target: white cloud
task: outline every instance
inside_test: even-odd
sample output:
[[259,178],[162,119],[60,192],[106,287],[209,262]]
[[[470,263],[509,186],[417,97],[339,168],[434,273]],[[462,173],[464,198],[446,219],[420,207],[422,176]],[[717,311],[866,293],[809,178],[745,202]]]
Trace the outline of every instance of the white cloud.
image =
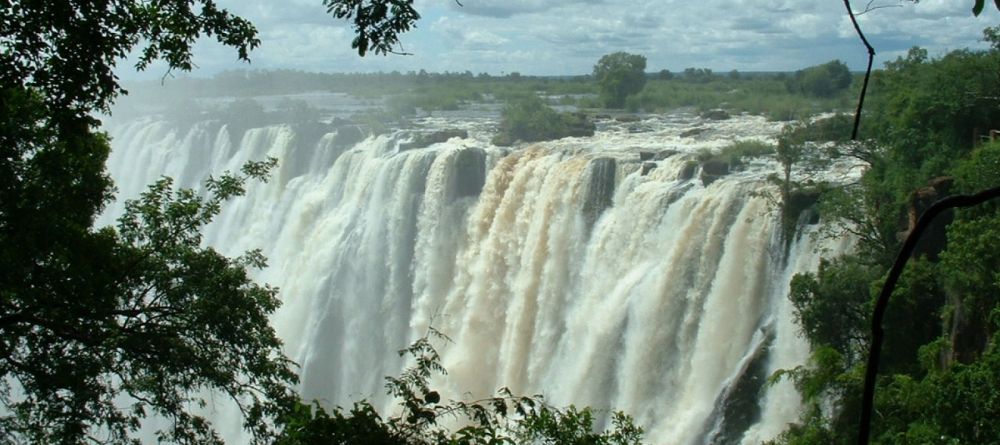
[[600,2],[601,0],[487,0],[462,0],[460,5],[456,2],[449,3],[453,10],[460,11],[465,14],[501,18],[509,18],[517,15],[537,13],[565,7],[578,7]]
[[[462,6],[453,0],[416,0],[415,4],[423,17],[414,30],[401,36],[405,49],[415,55],[359,58],[350,47],[351,29],[328,15],[320,0],[218,0],[221,5],[253,21],[261,31],[262,48],[252,54],[253,67],[277,67],[337,71],[400,70],[518,72],[529,74],[581,74],[590,72],[599,56],[616,50],[646,54],[649,70],[707,67],[717,70],[792,70],[838,58],[856,69],[862,69],[867,58],[840,2],[804,2],[800,0],[578,0],[461,0]],[[995,23],[998,12],[990,8],[979,18],[971,16],[971,1],[923,0],[917,4],[906,1],[877,0],[877,4],[902,6],[878,9],[860,16],[861,25],[879,53],[878,64],[914,45],[926,46],[931,54],[966,47],[984,47],[978,40],[982,29]],[[226,67],[237,67],[234,51],[210,45],[200,45],[198,63],[208,75]],[[855,0],[855,8],[863,8],[868,0]]]
[[431,30],[442,34],[445,38],[450,40],[456,44],[466,48],[484,49],[496,47],[510,42],[510,39],[504,37],[496,33],[486,29],[475,28],[467,26],[462,23],[462,17],[456,20],[448,17],[442,17],[430,27]]

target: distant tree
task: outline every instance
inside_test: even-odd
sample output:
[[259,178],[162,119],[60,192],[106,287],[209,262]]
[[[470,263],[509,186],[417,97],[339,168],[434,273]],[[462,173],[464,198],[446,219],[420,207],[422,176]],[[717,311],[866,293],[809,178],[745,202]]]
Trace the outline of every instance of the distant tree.
[[657,78],[660,80],[670,80],[674,78],[674,75],[670,70],[666,69],[662,69],[664,70],[660,70],[657,74]]
[[697,68],[689,67],[684,70],[683,75],[684,80],[701,83],[712,81],[714,77],[713,71],[708,68]]
[[994,51],[1000,51],[1000,26],[994,26],[992,27],[988,27],[983,30],[983,40],[990,44],[990,45]]
[[830,97],[846,89],[851,85],[853,78],[846,64],[838,60],[834,60],[823,64],[810,67],[796,72],[794,76],[786,81],[786,86],[790,92],[819,97]]
[[647,60],[644,56],[631,54],[624,52],[616,52],[602,57],[594,67],[593,74],[600,88],[600,98],[605,107],[620,108],[624,106],[626,97],[639,92],[643,89],[646,81],[645,70]]

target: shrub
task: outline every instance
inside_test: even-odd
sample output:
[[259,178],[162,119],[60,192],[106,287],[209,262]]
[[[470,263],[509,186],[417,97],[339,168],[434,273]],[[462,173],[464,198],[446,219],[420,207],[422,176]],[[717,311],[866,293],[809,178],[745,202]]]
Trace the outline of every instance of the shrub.
[[744,159],[769,155],[775,153],[775,148],[773,144],[751,139],[736,141],[721,149],[720,153],[718,157],[727,162],[731,168],[735,168],[743,164]]
[[501,115],[501,120],[497,134],[492,141],[495,145],[506,146],[512,145],[516,141],[532,142],[557,139],[570,136],[592,136],[596,126],[581,114],[559,113],[549,107],[538,97],[531,95],[511,100],[503,109]]

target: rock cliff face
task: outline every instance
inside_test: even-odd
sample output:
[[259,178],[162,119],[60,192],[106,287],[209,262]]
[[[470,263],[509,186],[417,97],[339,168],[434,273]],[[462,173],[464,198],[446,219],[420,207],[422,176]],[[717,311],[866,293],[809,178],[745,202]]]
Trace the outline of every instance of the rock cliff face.
[[597,158],[589,163],[587,175],[589,176],[586,185],[586,197],[582,209],[586,225],[590,229],[604,210],[611,206],[615,190],[616,172],[617,161],[612,158]]
[[[953,177],[938,177],[929,181],[927,186],[914,191],[911,195],[907,213],[908,223],[906,231],[899,234],[900,240],[904,239],[915,227],[918,219],[933,203],[950,195],[950,190],[954,181]],[[914,256],[925,255],[932,260],[936,260],[941,251],[945,248],[947,243],[946,234],[946,227],[954,220],[954,214],[951,210],[936,218],[922,235],[914,251]]]
[[[978,308],[971,306],[958,294],[950,292],[948,298],[951,311],[945,322],[945,329],[949,337],[950,348],[940,357],[942,367],[954,362],[969,363],[979,356],[989,343],[988,321]],[[907,229],[898,234],[900,240],[905,239],[914,229],[918,220],[928,208],[936,202],[949,196],[954,181],[952,177],[943,176],[930,180],[927,186],[918,189],[911,193],[907,211]],[[948,211],[936,217],[922,234],[914,250],[914,257],[923,256],[933,261],[937,260],[938,256],[947,246],[947,227],[954,219],[954,211]]]
[[731,118],[730,114],[726,110],[720,109],[714,109],[702,113],[701,118],[709,120],[726,120]]
[[701,173],[700,178],[705,186],[710,184],[720,178],[729,174],[730,167],[728,163],[722,160],[715,159],[711,159],[701,163]]
[[447,141],[452,138],[468,138],[468,131],[460,129],[445,129],[427,133],[419,134],[413,137],[412,141],[402,142],[398,145],[400,150],[406,150],[424,148],[436,143],[442,143]]

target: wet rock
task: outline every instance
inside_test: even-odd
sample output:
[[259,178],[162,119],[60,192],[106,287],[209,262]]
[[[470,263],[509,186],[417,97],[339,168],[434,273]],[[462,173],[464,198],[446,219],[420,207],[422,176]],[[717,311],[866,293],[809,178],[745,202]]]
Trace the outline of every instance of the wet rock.
[[617,168],[617,161],[612,158],[598,158],[591,161],[588,165],[588,179],[584,204],[582,210],[584,219],[589,230],[604,210],[612,205],[615,187]]
[[657,168],[657,164],[654,162],[644,162],[642,166],[641,172],[641,176],[645,176],[646,175],[653,170]]
[[819,223],[819,214],[815,207],[819,200],[821,193],[819,189],[815,188],[798,188],[791,191],[785,204],[785,212],[789,220],[811,225]]
[[655,154],[654,160],[663,160],[671,157],[678,154],[680,152],[676,150],[661,150]]
[[[926,187],[921,188],[911,193],[908,208],[907,230],[899,234],[899,239],[903,240],[914,229],[919,218],[933,203],[950,195],[950,191],[954,181],[953,177],[944,176],[931,179]],[[946,228],[954,218],[954,211],[950,210],[935,218],[932,222],[924,231],[914,249],[913,255],[925,254],[933,261],[946,246],[947,242],[946,233]]]
[[695,161],[689,161],[684,164],[678,176],[678,181],[685,181],[689,180],[694,177],[695,172],[696,172],[699,164]]
[[714,109],[702,113],[701,116],[703,119],[714,120],[726,120],[731,118],[730,114],[726,111],[722,109]]
[[486,177],[486,151],[480,148],[466,148],[456,153],[455,164],[455,173],[450,176],[450,182],[448,186],[449,194],[452,200],[465,197],[474,197],[479,196],[484,186]]
[[727,162],[717,159],[709,159],[701,164],[701,173],[700,178],[704,186],[706,186],[718,179],[730,173],[729,166]]
[[345,125],[334,127],[336,134],[331,145],[338,148],[348,148],[353,146],[367,137],[368,133],[360,125],[352,124],[345,124]]
[[304,122],[291,125],[296,136],[298,144],[302,147],[310,149],[316,145],[325,135],[334,130],[330,125],[319,122]]
[[697,136],[708,130],[703,127],[697,127],[681,132],[679,137],[689,138]]
[[442,143],[452,138],[468,138],[468,131],[461,129],[446,129],[427,133],[423,133],[415,135],[412,141],[403,142],[399,144],[399,150],[402,151],[427,147],[437,143]]

